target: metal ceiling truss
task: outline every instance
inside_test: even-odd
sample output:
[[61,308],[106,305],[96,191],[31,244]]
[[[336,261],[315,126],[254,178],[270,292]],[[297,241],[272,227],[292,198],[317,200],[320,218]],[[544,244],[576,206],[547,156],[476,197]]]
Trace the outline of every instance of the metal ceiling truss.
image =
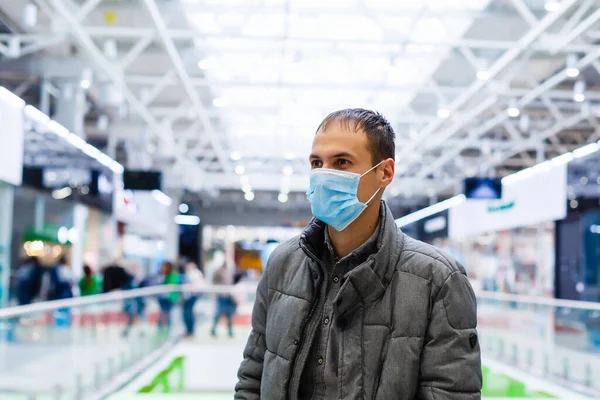
[[[152,23],[139,26],[100,26],[86,23],[87,18],[98,10],[103,0],[88,0],[78,7],[70,0],[34,0],[53,21],[52,35],[26,33],[0,36],[0,56],[13,59],[73,42],[86,53],[101,82],[109,82],[119,89],[136,115],[136,121],[149,129],[159,147],[153,156],[158,160],[175,160],[168,163],[174,169],[172,186],[185,186],[186,177],[193,173],[197,181],[208,188],[240,189],[246,181],[254,190],[277,191],[285,180],[289,190],[303,192],[306,188],[308,166],[304,158],[289,158],[278,150],[279,142],[265,139],[244,152],[245,179],[233,172],[237,163],[229,158],[235,138],[225,124],[215,124],[228,114],[266,116],[271,112],[268,105],[233,105],[223,109],[208,104],[206,94],[214,90],[237,88],[257,88],[293,94],[295,90],[339,93],[342,97],[350,91],[384,91],[431,96],[451,112],[448,118],[438,117],[435,103],[427,109],[408,103],[394,116],[397,132],[397,180],[395,187],[416,195],[452,194],[461,178],[458,173],[471,174],[494,169],[499,174],[536,163],[536,153],[554,154],[569,151],[586,142],[600,139],[600,124],[587,104],[575,103],[566,70],[562,69],[546,77],[525,77],[527,84],[512,84],[528,64],[540,57],[553,61],[571,54],[579,56],[575,66],[581,70],[591,66],[600,73],[600,31],[595,31],[600,20],[600,11],[595,0],[563,0],[558,10],[548,13],[524,0],[510,0],[490,11],[444,10],[440,17],[455,16],[514,18],[524,20],[528,28],[519,40],[490,40],[466,37],[455,40],[428,41],[407,37],[388,37],[380,41],[365,39],[293,38],[277,35],[247,35],[231,30],[216,34],[202,34],[185,26],[174,29],[168,26],[155,0],[143,0],[118,5],[124,9],[144,6]],[[229,55],[250,54],[259,57],[277,52],[323,54],[345,57],[351,64],[350,54],[402,56],[409,45],[448,50],[451,57],[466,60],[471,67],[472,84],[451,86],[431,78],[424,84],[341,83],[229,80],[210,79],[199,73],[191,76],[182,54],[193,43],[196,54],[212,51]],[[381,15],[388,17],[414,17],[424,10],[398,5],[374,9],[328,9],[326,5],[319,5],[319,12],[341,15],[367,15],[379,24]],[[135,66],[143,56],[158,54],[166,55],[171,63],[162,74],[139,73]],[[266,15],[288,13],[285,7],[240,4],[235,11],[246,16],[258,13]],[[513,100],[521,113],[531,116],[530,129],[521,131],[518,119],[508,117],[507,106]],[[119,60],[111,60],[98,47],[105,40],[119,41]],[[186,7],[187,12],[222,13],[227,7],[214,3]],[[593,86],[585,92],[586,102],[600,102],[600,90]],[[173,104],[173,88],[183,88],[184,98]],[[314,12],[314,7],[296,7],[293,13],[304,14]],[[281,170],[287,166],[293,167],[294,175],[284,177]],[[488,79],[477,79],[477,72],[484,68]],[[431,51],[410,57],[432,58]],[[173,2],[160,7],[176,7]]]

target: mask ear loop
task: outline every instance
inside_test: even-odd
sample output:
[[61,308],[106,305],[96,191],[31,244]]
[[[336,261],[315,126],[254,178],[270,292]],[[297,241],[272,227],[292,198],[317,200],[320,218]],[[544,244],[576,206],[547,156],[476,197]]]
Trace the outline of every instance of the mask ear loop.
[[387,160],[382,160],[381,162],[374,166],[370,169],[368,170],[360,176],[361,178],[375,169],[379,166],[385,161]]
[[365,204],[366,205],[368,205],[379,192],[381,189],[382,188],[378,188],[376,192],[373,195]]
[[[381,162],[374,166],[372,168],[361,175],[361,178],[370,172],[375,169],[382,164],[385,160],[382,160]],[[379,192],[381,189],[382,188],[378,188],[377,190],[372,196],[366,203],[363,204],[368,205]]]

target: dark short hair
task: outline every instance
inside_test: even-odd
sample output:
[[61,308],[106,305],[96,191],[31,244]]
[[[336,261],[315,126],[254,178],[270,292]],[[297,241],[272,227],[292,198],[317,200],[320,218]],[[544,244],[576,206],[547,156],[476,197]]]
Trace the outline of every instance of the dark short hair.
[[322,122],[316,131],[325,130],[333,122],[342,123],[348,129],[356,132],[363,131],[367,137],[374,165],[388,158],[395,159],[395,133],[391,125],[385,117],[377,112],[360,108],[351,108],[337,111],[330,113]]

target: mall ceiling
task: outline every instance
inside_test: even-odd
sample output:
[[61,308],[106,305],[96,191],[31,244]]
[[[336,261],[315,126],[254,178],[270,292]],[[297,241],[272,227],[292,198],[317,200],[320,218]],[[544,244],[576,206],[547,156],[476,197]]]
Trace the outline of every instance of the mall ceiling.
[[[285,198],[304,207],[309,168],[306,158],[316,126],[327,113],[338,108],[362,106],[379,110],[389,118],[397,133],[397,177],[386,196],[402,204],[422,203],[456,194],[464,177],[480,174],[504,175],[599,139],[600,91],[600,9],[598,0],[404,0],[400,1],[284,0],[38,0],[0,2],[0,82],[36,105],[42,85],[58,98],[65,82],[82,83],[86,70],[94,73],[87,92],[86,135],[102,146],[110,138],[119,142],[119,160],[130,167],[158,167],[164,171],[169,189],[183,189],[188,196],[212,201],[219,196],[237,202],[247,197],[268,203],[289,192]],[[100,129],[97,120],[103,115],[109,116],[109,126]],[[36,6],[35,19],[30,3]]]

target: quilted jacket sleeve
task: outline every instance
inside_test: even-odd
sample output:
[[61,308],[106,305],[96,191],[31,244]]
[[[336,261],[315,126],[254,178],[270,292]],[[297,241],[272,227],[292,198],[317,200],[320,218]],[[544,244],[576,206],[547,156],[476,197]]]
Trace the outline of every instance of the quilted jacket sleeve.
[[417,400],[479,400],[482,383],[482,375],[479,343],[476,330],[477,322],[476,298],[467,277],[460,271],[456,271],[448,277],[434,299],[432,308],[430,321],[421,358],[419,386]]
[[238,372],[238,382],[235,388],[235,399],[244,400],[251,400],[260,399],[261,377],[262,377],[264,356],[266,349],[265,335],[267,315],[268,287],[268,267],[258,285],[257,293],[252,316],[252,329],[243,356],[244,358]]

